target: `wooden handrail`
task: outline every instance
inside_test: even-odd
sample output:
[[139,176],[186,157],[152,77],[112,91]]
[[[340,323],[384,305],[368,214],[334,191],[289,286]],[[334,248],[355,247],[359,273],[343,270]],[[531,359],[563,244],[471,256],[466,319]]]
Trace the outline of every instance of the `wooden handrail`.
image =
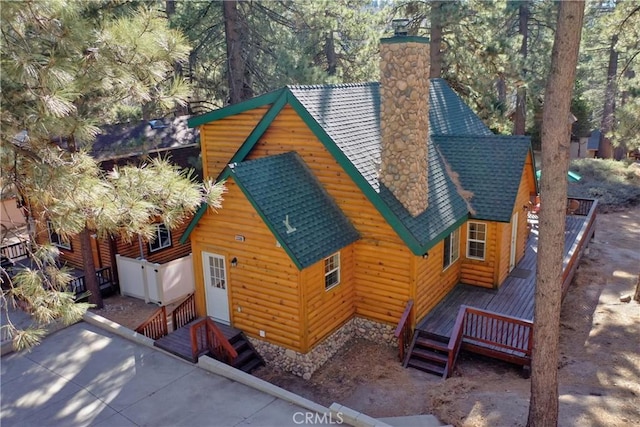
[[171,314],[172,322],[174,330],[182,327],[197,318],[194,294],[190,294],[175,308]]
[[163,306],[154,312],[151,316],[135,329],[135,331],[144,335],[154,340],[156,340],[164,336],[168,335],[166,308]]
[[399,358],[400,362],[403,362],[411,339],[412,329],[411,331],[410,318],[414,303],[413,300],[409,300],[401,317],[398,324],[394,334],[398,340]]
[[444,378],[448,378],[453,371],[462,343],[462,336],[464,328],[464,324],[466,317],[466,312],[467,306],[463,305],[459,309],[448,345],[448,359],[444,374]]
[[208,317],[192,325],[190,329],[192,357],[194,361],[202,354],[209,352],[217,359],[226,363],[231,363],[237,356],[237,352],[211,318]]

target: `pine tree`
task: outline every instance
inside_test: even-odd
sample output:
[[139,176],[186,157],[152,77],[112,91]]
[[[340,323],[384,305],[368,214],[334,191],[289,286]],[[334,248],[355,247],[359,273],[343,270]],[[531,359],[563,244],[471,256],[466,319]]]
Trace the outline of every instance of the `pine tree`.
[[528,427],[558,425],[558,364],[564,239],[567,192],[566,176],[569,164],[570,104],[575,78],[585,5],[581,0],[559,3],[556,33],[551,58],[551,67],[545,92],[542,131],[542,159],[545,169],[540,185],[541,204],[535,298],[532,358],[531,393],[528,421]]
[[[2,148],[0,159],[3,173],[3,184],[15,186],[30,217],[41,224],[49,220],[54,231],[63,237],[78,233],[83,239],[83,252],[87,252],[89,235],[95,233],[100,236],[115,235],[130,239],[138,235],[148,238],[152,235],[151,223],[160,218],[170,227],[175,227],[204,201],[218,207],[223,186],[208,184],[201,186],[166,162],[158,161],[140,168],[124,168],[107,175],[100,170],[95,160],[85,153],[99,131],[98,126],[114,118],[117,107],[144,106],[149,111],[163,111],[183,101],[188,93],[185,83],[173,74],[174,64],[187,58],[188,47],[180,33],[167,27],[167,21],[148,7],[113,9],[113,3],[27,1],[22,3],[5,3],[1,9],[3,42],[1,83],[3,88],[1,100]],[[65,290],[70,276],[56,267],[54,248],[44,247],[36,250],[33,256],[40,268],[23,272],[13,278],[2,298],[20,300],[41,326],[59,317],[71,322],[88,306],[73,304],[73,296]],[[90,303],[100,307],[102,303],[91,254],[83,258]],[[34,344],[40,335],[40,328],[20,332],[8,322],[5,326],[14,335],[19,345]]]

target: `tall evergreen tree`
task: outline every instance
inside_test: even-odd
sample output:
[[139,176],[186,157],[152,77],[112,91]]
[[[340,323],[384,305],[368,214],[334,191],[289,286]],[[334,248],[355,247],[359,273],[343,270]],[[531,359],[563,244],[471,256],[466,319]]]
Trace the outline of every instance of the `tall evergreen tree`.
[[551,58],[551,67],[545,92],[542,129],[542,160],[546,170],[541,178],[540,189],[541,203],[535,297],[532,360],[531,395],[527,427],[556,426],[558,422],[558,366],[563,257],[567,191],[567,175],[569,162],[570,105],[576,72],[585,5],[583,1],[559,2],[556,32]]
[[[119,235],[129,239],[138,234],[148,238],[152,235],[151,223],[160,218],[171,227],[177,225],[204,200],[217,204],[222,187],[208,184],[202,188],[164,162],[158,162],[141,169],[125,169],[107,176],[100,171],[95,161],[85,154],[99,130],[99,125],[113,119],[116,108],[144,105],[150,110],[161,112],[182,101],[188,92],[182,80],[172,74],[174,64],[185,59],[188,49],[181,34],[167,27],[166,20],[144,5],[139,9],[122,2],[124,9],[114,8],[114,3],[70,2],[61,0],[48,2],[29,1],[21,3],[9,2],[2,6],[1,100],[2,148],[0,160],[3,172],[3,184],[15,186],[31,219],[43,224],[49,220],[55,232],[64,237],[73,234],[81,234],[84,267],[90,302],[98,307],[102,305],[89,244],[90,233]],[[66,276],[58,271],[51,259],[53,251],[46,248],[35,252],[43,258],[40,271],[28,271],[14,278],[21,286],[13,286],[8,294],[23,301],[38,320],[45,323],[61,315],[68,320],[79,313],[64,290]],[[37,332],[21,333],[9,327],[22,343],[30,343],[37,339]]]

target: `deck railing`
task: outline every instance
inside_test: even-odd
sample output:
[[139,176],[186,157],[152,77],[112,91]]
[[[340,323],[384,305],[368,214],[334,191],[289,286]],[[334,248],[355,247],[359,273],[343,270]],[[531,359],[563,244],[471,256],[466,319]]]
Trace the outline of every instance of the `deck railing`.
[[402,315],[395,331],[395,336],[398,340],[399,358],[400,362],[404,361],[407,350],[411,343],[412,332],[411,323],[411,316],[414,304],[413,300],[409,300]]
[[522,356],[528,358],[531,356],[532,339],[532,331],[533,323],[529,321],[488,311],[476,309],[471,307],[465,307],[465,321],[462,335],[464,340],[472,345],[488,346],[493,351],[500,351],[517,356]]
[[481,354],[514,363],[525,365],[530,365],[532,342],[532,333],[533,323],[529,321],[462,305],[459,310],[457,319],[449,343],[449,354],[448,375],[453,370],[460,347]]
[[[109,291],[113,289],[114,284],[112,278],[112,272],[110,267],[103,267],[103,268],[96,270],[96,276],[98,283],[99,288],[101,292],[105,291]],[[76,297],[79,297],[87,292],[86,284],[85,279],[85,275],[75,277],[69,282],[68,286],[71,292],[75,293]]]
[[196,319],[197,315],[196,313],[195,302],[194,294],[190,294],[188,297],[175,308],[171,315],[173,328],[175,330],[182,327],[187,324]]
[[237,352],[211,318],[208,317],[190,326],[192,356],[193,360],[197,360],[200,355],[210,352],[214,358],[230,365],[237,356]]
[[573,201],[577,201],[577,208],[571,210],[570,214],[584,216],[588,216],[592,211],[595,207],[597,200],[593,199],[589,199],[570,197],[568,200],[568,207]]
[[156,340],[164,336],[168,335],[167,316],[165,307],[163,306],[154,312],[151,316],[135,329],[135,331],[144,335],[154,340]]
[[1,255],[13,261],[23,259],[29,257],[31,252],[31,247],[30,242],[26,241],[22,241],[1,247],[0,250]]
[[587,219],[582,226],[572,247],[569,251],[569,258],[565,260],[566,265],[563,266],[562,287],[562,298],[566,295],[570,284],[573,278],[583,252],[587,245],[588,239],[592,238],[595,232],[595,225],[597,205],[597,200],[589,199],[573,199],[578,201],[580,206],[573,215],[587,216]]

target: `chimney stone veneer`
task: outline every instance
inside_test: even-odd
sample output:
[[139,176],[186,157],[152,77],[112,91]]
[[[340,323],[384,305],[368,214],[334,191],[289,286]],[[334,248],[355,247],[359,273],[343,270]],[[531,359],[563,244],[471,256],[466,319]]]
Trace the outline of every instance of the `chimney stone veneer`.
[[381,106],[380,112],[381,132],[381,165],[380,178],[383,183],[415,218],[428,207],[428,161],[429,125],[428,121],[429,111],[429,57],[430,47],[428,38],[414,37],[395,37],[380,40],[380,61],[381,75],[380,84]]

